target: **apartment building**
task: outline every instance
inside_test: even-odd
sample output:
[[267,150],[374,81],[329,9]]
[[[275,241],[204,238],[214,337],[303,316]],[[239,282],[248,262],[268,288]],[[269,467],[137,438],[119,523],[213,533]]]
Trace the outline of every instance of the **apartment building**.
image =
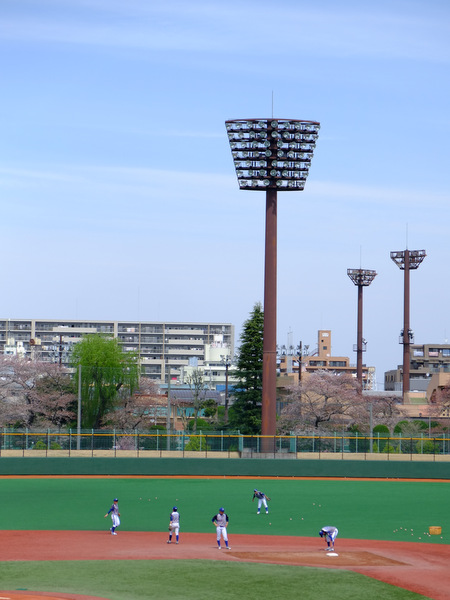
[[[432,375],[440,373],[450,373],[450,344],[412,344],[410,347],[410,391],[426,391],[428,387]],[[394,391],[402,391],[403,365],[398,365],[397,369],[391,370],[384,373],[384,386],[385,390]]]
[[85,321],[30,319],[0,319],[0,354],[20,354],[36,359],[68,365],[71,348],[85,335],[100,333],[116,338],[125,351],[135,351],[140,357],[143,374],[158,381],[167,383],[169,376],[172,384],[182,382],[185,369],[196,365],[206,371],[213,363],[215,376],[215,385],[225,382],[225,364],[221,365],[221,357],[234,356],[234,325],[227,323],[144,322],[128,321]]
[[[348,373],[355,377],[357,372],[356,364],[351,363],[349,357],[332,355],[332,341],[331,330],[318,330],[318,340],[316,349],[310,352],[308,346],[304,346],[303,349],[306,353],[301,355],[293,353],[281,354],[278,360],[279,373],[280,377],[290,376],[295,383],[304,376],[322,370],[332,371],[335,373]],[[375,374],[375,367],[369,367],[363,364],[363,389],[369,390],[374,388]]]

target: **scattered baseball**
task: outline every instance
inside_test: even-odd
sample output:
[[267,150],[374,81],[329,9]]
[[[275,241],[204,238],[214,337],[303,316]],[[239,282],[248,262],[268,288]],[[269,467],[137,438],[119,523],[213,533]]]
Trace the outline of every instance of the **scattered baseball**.
[[289,519],[292,521],[292,518]]
[[268,524],[271,525],[271,523]]

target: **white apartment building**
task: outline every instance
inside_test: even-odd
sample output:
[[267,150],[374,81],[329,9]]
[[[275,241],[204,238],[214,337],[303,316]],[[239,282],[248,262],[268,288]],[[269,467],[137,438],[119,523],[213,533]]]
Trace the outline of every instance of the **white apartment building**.
[[221,357],[234,357],[234,325],[227,323],[142,322],[130,321],[83,321],[36,319],[0,319],[0,354],[14,353],[14,346],[20,347],[22,353],[31,358],[68,365],[71,346],[85,335],[95,333],[103,333],[117,339],[125,351],[135,351],[141,358],[142,374],[158,381],[167,383],[169,374],[172,383],[182,383],[185,371],[192,365],[198,366],[206,373],[210,370],[211,364],[216,367],[215,371],[220,375],[215,378],[215,384],[225,384],[225,365],[221,366]]

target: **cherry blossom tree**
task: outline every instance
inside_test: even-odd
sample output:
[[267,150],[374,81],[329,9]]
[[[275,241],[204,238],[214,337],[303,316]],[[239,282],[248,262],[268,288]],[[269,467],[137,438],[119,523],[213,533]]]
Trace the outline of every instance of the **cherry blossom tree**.
[[76,400],[69,371],[58,364],[39,361],[31,361],[19,356],[0,356],[0,426],[13,425],[20,427],[60,427],[72,421],[75,417],[74,406]]
[[298,385],[291,387],[287,405],[283,410],[279,424],[280,431],[288,432],[311,428],[317,429],[324,424],[340,423],[354,420],[361,409],[363,401],[357,380],[348,374],[338,374],[328,371],[319,371],[308,376]]

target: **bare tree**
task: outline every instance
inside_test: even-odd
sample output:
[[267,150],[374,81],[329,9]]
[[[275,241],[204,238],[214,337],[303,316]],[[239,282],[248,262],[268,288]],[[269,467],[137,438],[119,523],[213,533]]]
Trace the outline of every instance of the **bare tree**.
[[187,377],[187,381],[191,390],[193,399],[194,418],[193,425],[193,431],[196,432],[197,428],[197,422],[198,414],[200,410],[205,399],[205,393],[206,387],[204,383],[203,376],[202,372],[198,369],[194,369],[191,374]]
[[373,394],[367,395],[363,393],[362,401],[355,406],[355,410],[353,414],[354,422],[359,432],[364,433],[369,433],[370,429],[371,422],[373,427],[380,424],[385,425],[392,431],[402,415],[399,409],[400,402],[398,396],[386,394]]
[[329,371],[319,371],[306,378],[298,385],[291,388],[287,406],[283,409],[279,425],[282,431],[296,431],[313,427],[317,429],[323,424],[340,423],[354,420],[363,402],[358,383],[351,375],[334,373]]
[[133,394],[122,397],[117,402],[114,411],[108,413],[101,424],[114,427],[124,431],[133,431],[137,429],[148,429],[156,423],[156,412],[158,407],[166,404],[166,398],[160,395],[158,388],[155,382],[147,377],[141,377],[138,388]]

